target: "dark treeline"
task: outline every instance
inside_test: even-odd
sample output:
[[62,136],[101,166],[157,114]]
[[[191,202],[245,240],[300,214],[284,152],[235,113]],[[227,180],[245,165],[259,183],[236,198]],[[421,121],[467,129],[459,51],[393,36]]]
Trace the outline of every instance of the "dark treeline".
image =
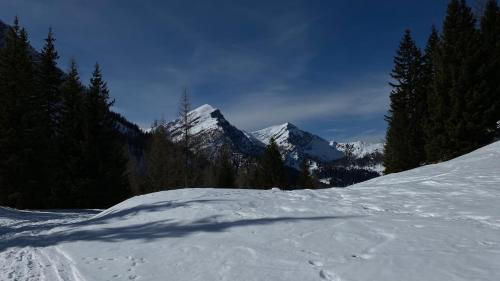
[[409,31],[405,32],[394,60],[394,68],[391,75],[395,82],[390,84],[393,89],[390,96],[391,102],[389,113],[386,117],[389,126],[387,131],[384,162],[385,173],[401,172],[425,164],[447,160],[464,154],[492,142],[499,136],[500,104],[500,11],[496,0],[489,0],[485,4],[482,15],[475,15],[464,0],[452,0],[449,4],[442,32],[433,28],[423,52],[418,48]]
[[126,175],[127,161],[125,150],[115,125],[115,115],[109,110],[112,103],[98,64],[96,65],[88,85],[84,86],[80,80],[75,61],[71,63],[67,74],[63,73],[57,66],[58,55],[55,46],[55,40],[50,30],[43,48],[39,54],[30,46],[26,30],[20,27],[17,18],[13,26],[7,29],[0,53],[0,156],[0,204],[22,208],[91,208],[108,206],[126,198],[129,186]]
[[310,174],[307,163],[303,164],[301,174],[284,166],[277,146],[273,140],[260,158],[236,161],[229,150],[222,148],[216,160],[209,161],[203,155],[195,153],[195,140],[190,136],[189,104],[185,92],[181,104],[180,118],[185,132],[182,142],[174,143],[168,138],[164,122],[157,122],[150,133],[143,133],[138,127],[110,109],[114,102],[110,97],[100,67],[96,64],[88,85],[81,82],[75,61],[71,61],[66,74],[57,67],[58,55],[53,34],[50,30],[42,50],[38,52],[31,47],[26,30],[20,26],[17,17],[13,26],[0,31],[0,108],[0,205],[21,208],[39,209],[48,208],[106,208],[131,196],[155,191],[188,187],[267,188],[278,186],[283,188],[312,187],[313,178]]
[[[162,120],[153,122],[152,130],[147,135],[148,140],[144,152],[144,158],[142,163],[132,160],[131,170],[144,172],[129,173],[131,185],[131,190],[134,195],[158,191],[190,187],[244,188],[265,189],[276,187],[287,189],[302,188],[314,188],[316,180],[309,170],[309,163],[305,161],[301,166],[301,171],[297,171],[284,165],[280,152],[273,139],[260,157],[252,158],[242,158],[234,155],[226,144],[219,148],[215,159],[209,161],[202,153],[195,153],[199,151],[196,138],[190,135],[189,130],[185,131],[180,141],[176,142],[172,141],[166,128],[166,122]],[[189,126],[189,119],[185,118],[186,122],[182,126]],[[180,113],[180,121],[184,114]]]

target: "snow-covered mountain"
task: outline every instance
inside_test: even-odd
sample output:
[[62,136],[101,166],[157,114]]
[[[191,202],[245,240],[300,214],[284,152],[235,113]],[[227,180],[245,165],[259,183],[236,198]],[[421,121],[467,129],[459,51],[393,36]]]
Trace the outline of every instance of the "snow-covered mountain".
[[180,281],[189,280],[301,281],[307,280],[440,281],[444,280],[465,281],[475,280],[498,281],[500,276],[500,141],[453,160],[375,179],[343,189],[304,190],[286,191],[277,190],[187,189],[160,192],[134,197],[104,211],[23,211],[0,207],[0,280],[80,281],[85,280],[139,280],[143,281],[172,280]]
[[360,141],[342,143],[338,143],[331,140],[330,145],[343,152],[346,157],[334,164],[333,168],[338,168],[338,166],[349,169],[359,169],[377,173],[378,175],[382,175],[384,168],[383,163],[384,143],[371,143]]
[[330,141],[330,145],[335,147],[337,150],[341,151],[347,155],[351,155],[355,157],[360,158],[373,153],[379,153],[383,154],[384,150],[384,143],[370,143],[362,141],[358,141],[342,143],[338,143],[334,141]]
[[[250,133],[239,129],[227,121],[219,109],[209,105],[205,104],[189,112],[189,118],[192,124],[191,132],[194,145],[194,149],[205,154],[210,160],[215,160],[223,147],[232,153],[234,162],[251,161],[263,153],[265,147],[269,142],[271,138],[275,139],[286,165],[297,170],[304,159],[311,162],[315,174],[319,179],[328,178],[332,186],[344,186],[372,178],[380,175],[382,171],[380,150],[382,146],[377,144],[369,145],[363,142],[339,145],[338,148],[320,137],[302,130],[290,123],[270,127]],[[169,136],[175,143],[182,140],[181,120],[175,120],[165,125]],[[356,147],[356,154],[363,157],[346,157],[346,149],[352,146]]]
[[[224,146],[228,149],[230,149],[233,154],[247,156],[255,156],[263,151],[263,145],[257,140],[253,138],[248,134],[232,125],[225,119],[220,110],[209,105],[205,104],[189,112],[188,115],[192,126],[190,132],[193,137],[196,149],[206,154],[209,158],[214,159],[221,148]],[[182,138],[181,122],[179,119],[171,122],[166,125],[167,130],[171,138],[175,142],[179,142]]]
[[329,162],[341,158],[345,155],[336,149],[336,148],[329,145],[329,142],[320,137],[299,129],[299,128],[289,122],[281,125],[273,126],[250,133],[258,140],[267,145],[273,137],[279,147],[285,162],[289,166],[294,167],[298,167],[303,158],[317,162]]
[[[235,154],[243,156],[257,156],[262,153],[271,138],[275,139],[281,151],[286,165],[294,168],[298,168],[303,158],[317,162],[328,162],[341,158],[345,155],[333,147],[325,140],[308,132],[302,131],[291,123],[275,126],[249,133],[239,129],[227,121],[219,109],[207,104],[205,104],[189,112],[189,118],[192,123],[192,127],[190,131],[198,148],[210,158],[215,157],[223,145],[226,146]],[[171,138],[175,143],[182,139],[181,120],[174,120],[166,125],[167,130]]]

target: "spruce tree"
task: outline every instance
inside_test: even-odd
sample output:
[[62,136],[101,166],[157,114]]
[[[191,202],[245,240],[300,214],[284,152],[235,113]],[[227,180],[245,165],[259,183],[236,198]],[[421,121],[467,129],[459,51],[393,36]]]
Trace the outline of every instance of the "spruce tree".
[[123,148],[114,119],[109,111],[114,101],[110,101],[109,94],[106,83],[104,82],[99,65],[96,63],[92,76],[88,90],[85,96],[85,105],[84,142],[83,146],[85,158],[85,171],[86,175],[85,184],[85,191],[88,195],[87,200],[83,203],[88,207],[108,207],[126,198],[129,194],[128,179],[126,175],[127,165],[127,160],[124,154]]
[[390,96],[391,103],[389,112],[386,118],[388,125],[386,140],[384,160],[385,173],[389,173],[398,172],[417,167],[423,159],[423,144],[421,138],[421,113],[417,112],[417,104],[423,100],[422,69],[422,57],[420,51],[412,38],[409,30],[407,30],[401,42],[394,61],[394,68],[390,76],[396,81],[389,84],[393,89]]
[[47,132],[50,138],[54,139],[58,133],[58,129],[61,112],[61,98],[60,88],[63,81],[62,73],[57,66],[57,62],[59,56],[55,48],[55,40],[51,29],[49,29],[48,37],[45,40],[45,44],[40,55],[40,61],[37,68],[37,82],[36,86],[43,104],[42,104],[46,117],[45,117],[47,124]]
[[[52,30],[49,30],[36,70],[36,102],[40,108],[40,114],[37,123],[40,127],[40,134],[37,140],[42,143],[42,149],[37,153],[44,162],[40,169],[43,170],[44,180],[43,186],[51,188],[50,193],[53,199],[59,195],[55,192],[56,186],[61,184],[61,177],[63,177],[59,153],[60,153],[58,144],[60,135],[60,127],[62,103],[60,90],[62,82],[62,73],[57,67],[57,60],[59,57],[55,48]],[[49,198],[47,204],[53,204]]]
[[281,188],[285,187],[286,182],[284,165],[278,146],[273,138],[271,138],[269,143],[267,146],[265,151],[260,160],[256,175],[256,182],[260,188],[281,187]]
[[500,25],[500,10],[496,0],[489,0],[486,5],[480,26],[481,48],[481,56],[482,66],[479,73],[481,79],[475,90],[474,97],[475,114],[473,115],[475,123],[476,121],[481,129],[476,136],[477,142],[481,145],[491,142],[496,134],[498,137],[497,123],[500,119]]
[[431,34],[428,39],[423,58],[423,79],[422,79],[427,95],[427,108],[424,120],[423,118],[424,126],[425,148],[426,162],[437,162],[440,158],[440,148],[446,141],[445,121],[447,115],[448,105],[446,102],[446,96],[442,96],[443,92],[436,91],[435,87],[437,70],[436,67],[437,58],[440,46],[440,41],[439,34],[436,28],[433,26]]
[[84,184],[86,176],[84,170],[85,160],[83,148],[84,132],[84,93],[85,89],[80,80],[76,62],[71,60],[68,73],[61,87],[61,107],[60,114],[58,144],[60,169],[62,173],[57,184],[53,187],[52,194],[52,200],[55,207],[63,208],[78,207],[83,207],[86,195]]
[[480,62],[478,58],[479,40],[475,19],[473,13],[464,0],[452,0],[448,6],[447,15],[443,25],[443,31],[439,50],[436,61],[435,95],[442,101],[441,112],[442,117],[435,122],[442,122],[442,130],[432,143],[427,147],[432,147],[433,155],[437,160],[447,160],[470,151],[477,146],[473,139],[473,134],[478,132],[478,126],[472,122],[475,109],[472,105],[474,98],[474,88],[478,81],[478,67]]

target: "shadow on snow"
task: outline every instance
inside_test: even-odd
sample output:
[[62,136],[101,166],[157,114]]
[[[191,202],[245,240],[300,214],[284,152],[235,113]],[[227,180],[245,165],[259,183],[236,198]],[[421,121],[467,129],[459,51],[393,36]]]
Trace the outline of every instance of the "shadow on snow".
[[[194,200],[183,202],[159,202],[147,205],[142,205],[113,212],[102,213],[87,220],[63,223],[51,222],[51,218],[46,216],[25,219],[26,225],[21,225],[22,222],[0,227],[0,251],[13,247],[44,247],[67,242],[84,241],[119,242],[123,241],[138,240],[149,242],[164,238],[184,237],[197,233],[210,233],[223,232],[231,228],[244,227],[282,223],[290,223],[302,221],[311,221],[334,220],[354,218],[360,216],[326,216],[304,217],[283,217],[231,220],[231,221],[223,220],[221,216],[209,216],[195,221],[185,222],[170,220],[164,220],[130,225],[107,227],[101,225],[111,220],[122,220],[140,213],[157,211],[188,206],[192,204],[212,202],[221,200]],[[42,217],[49,220],[49,223],[43,221]],[[50,229],[52,233],[42,233]],[[84,229],[88,227],[97,227],[93,229]],[[24,216],[31,216],[27,212]],[[57,229],[64,226],[62,230]],[[60,215],[56,213],[56,217]]]

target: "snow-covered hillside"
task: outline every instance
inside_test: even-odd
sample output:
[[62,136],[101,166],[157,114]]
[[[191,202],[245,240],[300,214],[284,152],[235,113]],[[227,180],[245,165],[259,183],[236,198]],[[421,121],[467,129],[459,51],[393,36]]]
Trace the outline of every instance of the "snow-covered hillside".
[[340,158],[345,155],[330,145],[327,141],[315,135],[301,130],[291,123],[286,123],[284,124],[270,127],[250,133],[264,144],[268,144],[271,138],[275,140],[280,149],[286,164],[292,167],[298,167],[303,158],[324,162],[332,161]]
[[[220,110],[209,105],[205,104],[189,112],[189,117],[193,124],[190,132],[201,150],[211,158],[217,155],[217,153],[223,145],[229,146],[233,153],[244,156],[256,156],[263,152],[264,147],[268,144],[271,137],[275,138],[286,164],[291,167],[298,168],[301,162],[304,158],[311,160],[322,162],[326,162],[338,159],[345,155],[333,147],[325,140],[308,132],[303,131],[290,123],[271,127],[254,132],[248,133],[235,127],[225,119]],[[175,120],[167,124],[167,130],[174,142],[180,141],[182,136],[181,125],[180,120]]]
[[31,212],[0,208],[0,280],[204,280],[298,280],[413,280],[417,281],[448,280],[500,280],[500,141],[454,160],[383,177],[343,189],[289,191],[267,190],[190,189],[162,192],[132,198],[98,214],[94,212]]
[[[204,152],[210,158],[215,158],[221,147],[226,146],[235,154],[250,156],[259,154],[263,149],[263,145],[258,141],[253,138],[249,137],[247,133],[238,129],[227,121],[219,110],[207,104],[205,104],[189,112],[189,118],[192,123],[192,127],[190,131],[196,144],[196,148]],[[180,120],[176,120],[167,124],[167,130],[174,141],[180,141],[182,136],[181,125]]]
[[342,143],[338,143],[331,140],[330,145],[335,147],[337,150],[341,151],[345,154],[349,153],[358,158],[361,158],[367,155],[374,153],[384,153],[384,143],[370,143],[362,141],[358,141]]
[[343,164],[348,168],[353,168],[376,172],[377,174],[382,175],[384,170],[383,161],[384,143],[370,143],[362,141],[358,141],[341,143],[330,141],[330,145],[334,147],[338,150],[342,152],[347,156],[347,161]]

